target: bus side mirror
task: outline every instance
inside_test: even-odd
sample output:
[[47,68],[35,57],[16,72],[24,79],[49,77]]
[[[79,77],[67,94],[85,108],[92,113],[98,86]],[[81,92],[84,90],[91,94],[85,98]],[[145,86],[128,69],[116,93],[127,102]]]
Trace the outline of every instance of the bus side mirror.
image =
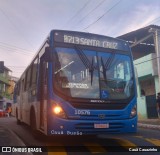
[[0,61],[0,73],[4,73],[4,61]]
[[53,55],[50,47],[46,47],[45,50],[45,60],[48,62],[53,62]]

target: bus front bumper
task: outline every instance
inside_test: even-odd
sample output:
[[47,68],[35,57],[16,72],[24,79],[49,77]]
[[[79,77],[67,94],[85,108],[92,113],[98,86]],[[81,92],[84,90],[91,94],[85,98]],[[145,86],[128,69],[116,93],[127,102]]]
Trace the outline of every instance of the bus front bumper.
[[137,117],[131,118],[133,119],[119,120],[73,120],[61,119],[56,117],[56,118],[49,122],[50,125],[48,127],[48,135],[91,135],[106,134],[131,133],[135,133],[137,130]]

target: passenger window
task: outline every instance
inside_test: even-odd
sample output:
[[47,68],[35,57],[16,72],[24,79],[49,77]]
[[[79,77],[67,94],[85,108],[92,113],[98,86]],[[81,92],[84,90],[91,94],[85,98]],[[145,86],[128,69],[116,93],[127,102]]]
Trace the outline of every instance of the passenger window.
[[16,86],[16,95],[19,95],[20,93],[20,82],[18,82]]
[[24,87],[25,84],[24,79],[21,81],[22,85],[22,88],[21,88],[23,92],[25,89],[25,85]]
[[32,78],[31,85],[32,87],[36,85],[37,79],[37,71],[38,59],[36,59],[32,65]]
[[28,90],[30,85],[31,77],[31,67],[29,67],[27,71],[26,77],[25,80],[25,90]]

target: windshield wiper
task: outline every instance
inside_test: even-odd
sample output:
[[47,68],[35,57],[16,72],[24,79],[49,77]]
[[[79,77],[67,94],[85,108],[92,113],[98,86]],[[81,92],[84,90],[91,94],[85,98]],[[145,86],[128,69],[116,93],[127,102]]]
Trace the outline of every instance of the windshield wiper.
[[92,63],[90,67],[89,71],[91,74],[91,84],[92,86],[93,78],[94,67],[93,64],[93,56],[92,59]]
[[101,56],[101,60],[103,71],[103,76],[106,82],[107,82],[106,70],[105,65]]
[[93,65],[94,61],[93,63],[94,59],[92,56],[92,62],[90,63],[89,59],[87,57],[84,53],[82,49],[77,46],[75,46],[75,48],[77,52],[78,55],[85,66],[87,68],[89,68],[89,71],[91,75],[91,84],[92,86],[93,79],[93,75],[94,69],[96,69],[96,67],[94,67],[94,63]]
[[109,70],[110,67],[114,59],[115,55],[115,53],[113,53],[108,59],[106,63],[104,64],[102,57],[101,55],[101,62],[103,70],[103,76],[106,82],[107,82],[107,78],[106,71]]
[[115,55],[115,53],[111,54],[111,55],[108,59],[105,65],[105,69],[108,70],[109,70],[112,63],[114,59]]

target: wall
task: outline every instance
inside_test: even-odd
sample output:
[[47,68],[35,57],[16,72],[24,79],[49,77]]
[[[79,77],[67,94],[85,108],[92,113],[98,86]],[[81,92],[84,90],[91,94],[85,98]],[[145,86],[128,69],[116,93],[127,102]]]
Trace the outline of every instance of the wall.
[[137,84],[137,103],[138,115],[139,119],[146,119],[147,117],[146,97],[141,95],[141,89],[145,90],[145,94],[146,96],[156,94],[158,91],[159,93],[158,82],[158,75],[157,64],[157,60],[155,59],[156,55],[155,53],[150,53],[152,54],[147,55],[136,60],[134,62],[137,72],[138,79]]
[[157,64],[157,60],[154,58],[156,58],[156,54],[154,53],[152,53],[148,55],[136,60],[134,60],[134,63],[137,69],[138,77],[142,77],[150,74],[153,75],[151,76],[158,75]]
[[147,78],[143,80],[140,80],[139,82],[141,89],[143,89],[145,92],[145,96],[148,96],[156,94],[155,87],[155,82],[153,77],[149,77],[151,78]]
[[159,91],[160,93],[159,82],[158,76],[156,76],[154,77],[155,85],[156,95]]
[[146,97],[144,96],[139,97],[137,99],[137,103],[138,117],[139,120],[144,119],[148,118],[147,117],[147,112],[146,101]]

